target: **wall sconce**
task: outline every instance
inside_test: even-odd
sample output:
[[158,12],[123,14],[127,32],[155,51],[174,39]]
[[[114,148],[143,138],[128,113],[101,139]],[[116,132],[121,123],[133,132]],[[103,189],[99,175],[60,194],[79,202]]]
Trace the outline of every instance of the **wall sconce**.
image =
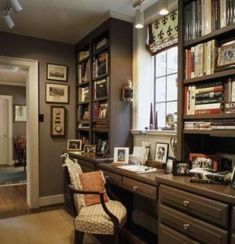
[[2,17],[5,23],[9,29],[12,29],[15,25],[11,17],[7,11],[3,16],[2,14]]
[[159,9],[160,7],[159,14],[163,16],[168,14],[169,13],[168,6],[168,0],[161,0],[160,2]]
[[135,22],[134,24],[135,28],[140,29],[142,29],[144,26],[144,13],[142,9],[141,10],[141,5],[143,1],[144,3],[144,0],[138,0],[136,1],[132,4],[133,8],[137,7],[138,5],[138,10],[137,8],[135,18]]
[[129,78],[127,81],[127,83],[126,81],[122,90],[122,100],[125,102],[133,102],[134,93],[133,90],[132,82]]

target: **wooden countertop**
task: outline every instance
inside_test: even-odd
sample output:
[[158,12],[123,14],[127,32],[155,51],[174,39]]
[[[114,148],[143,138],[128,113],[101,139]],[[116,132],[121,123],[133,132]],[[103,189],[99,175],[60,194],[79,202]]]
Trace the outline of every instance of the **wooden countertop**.
[[228,185],[211,184],[197,183],[192,183],[190,182],[190,178],[186,176],[175,176],[168,174],[163,174],[161,175],[156,175],[155,179],[158,183],[163,184],[174,187],[204,196],[210,198],[220,201],[235,205],[235,189],[233,189]]

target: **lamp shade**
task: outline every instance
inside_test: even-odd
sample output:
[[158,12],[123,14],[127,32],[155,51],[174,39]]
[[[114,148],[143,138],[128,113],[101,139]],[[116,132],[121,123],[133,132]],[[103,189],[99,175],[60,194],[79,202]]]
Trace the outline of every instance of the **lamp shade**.
[[10,15],[8,14],[10,13],[7,13],[2,16],[2,17],[5,23],[9,29],[12,29],[15,25]]
[[159,7],[160,11],[159,9],[159,14],[163,16],[168,14],[169,13],[168,6],[168,0],[164,0],[160,1],[160,7],[159,5],[160,9]]
[[144,14],[142,10],[143,9],[137,9],[135,17],[135,28],[140,29],[144,27]]
[[23,9],[19,2],[17,1],[19,0],[10,0],[10,4],[13,9],[15,12],[19,12]]

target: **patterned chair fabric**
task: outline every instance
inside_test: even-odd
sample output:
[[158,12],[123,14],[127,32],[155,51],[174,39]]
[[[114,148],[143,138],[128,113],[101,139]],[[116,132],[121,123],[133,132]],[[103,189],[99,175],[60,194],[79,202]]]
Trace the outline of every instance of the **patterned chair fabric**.
[[[106,214],[103,209],[101,204],[97,204],[90,206],[81,208],[79,213],[77,217],[75,219],[75,226],[76,230],[78,230],[82,232],[94,234],[98,234],[113,235],[114,233],[114,224]],[[126,218],[126,208],[118,201],[109,200],[106,204],[107,208],[117,217],[121,226],[125,224]]]

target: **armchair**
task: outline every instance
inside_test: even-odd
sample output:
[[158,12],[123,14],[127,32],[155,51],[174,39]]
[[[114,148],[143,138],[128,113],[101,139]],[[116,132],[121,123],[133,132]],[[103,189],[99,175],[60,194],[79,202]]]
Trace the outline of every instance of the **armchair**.
[[[101,191],[95,190],[88,190],[82,189],[81,184],[75,185],[74,177],[71,178],[71,172],[69,172],[69,167],[65,167],[65,176],[69,189],[72,201],[72,207],[74,219],[75,235],[74,244],[81,244],[83,241],[84,233],[99,235],[112,236],[113,240],[112,244],[113,243],[117,244],[120,243],[120,231],[126,221],[126,214],[127,216],[126,208],[122,204],[122,203],[116,200],[111,200],[115,197],[110,190],[108,178],[104,183],[105,188]],[[98,196],[99,202],[100,203],[94,204],[87,206],[83,206],[80,202],[78,205],[77,201],[83,197],[89,196]],[[80,175],[90,174],[88,173],[80,173],[76,175],[78,179]],[[107,193],[109,198],[107,198],[106,193]],[[91,173],[96,174],[95,171]]]

